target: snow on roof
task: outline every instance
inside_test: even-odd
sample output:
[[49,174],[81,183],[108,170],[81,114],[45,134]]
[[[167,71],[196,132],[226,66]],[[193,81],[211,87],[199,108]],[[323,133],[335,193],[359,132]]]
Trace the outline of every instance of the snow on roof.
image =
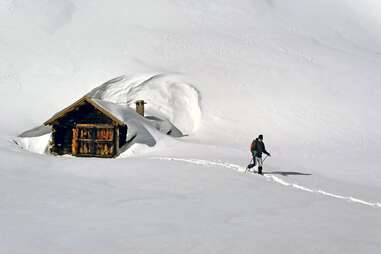
[[108,101],[85,96],[61,111],[57,113],[50,119],[43,124],[47,125],[51,125],[55,121],[85,102],[89,103],[116,122],[121,125],[124,124],[128,126],[127,140],[128,140],[140,134],[140,138],[145,138],[154,139],[151,134],[152,130],[155,129],[162,133],[172,135],[170,136],[179,137],[183,136],[182,132],[177,128],[168,120],[163,117],[159,118],[155,116],[149,116],[146,118],[137,113],[137,112],[126,104],[119,104],[112,102]]
[[183,77],[171,74],[157,73],[142,74],[124,75],[110,80],[90,91],[86,96],[97,99],[123,105],[128,105],[133,108],[136,101],[143,99],[148,103],[145,107],[146,114],[168,120],[172,123],[184,133],[190,134],[197,130],[200,126],[202,117],[201,102],[201,93],[195,86],[183,80]]
[[89,98],[89,100],[93,101],[98,106],[105,110],[110,114],[111,114],[121,122],[127,124],[128,121],[134,119],[138,119],[142,121],[144,120],[144,117],[143,117],[134,110],[126,105],[118,104],[111,102],[97,99],[93,98]]
[[122,122],[129,125],[131,124],[132,120],[134,120],[134,123],[139,122],[147,124],[153,127],[161,132],[166,134],[171,133],[171,135],[179,137],[183,135],[180,130],[175,127],[168,119],[155,117],[156,116],[150,116],[144,117],[139,114],[134,110],[126,105],[121,104],[117,104],[112,102],[91,98],[91,100]]

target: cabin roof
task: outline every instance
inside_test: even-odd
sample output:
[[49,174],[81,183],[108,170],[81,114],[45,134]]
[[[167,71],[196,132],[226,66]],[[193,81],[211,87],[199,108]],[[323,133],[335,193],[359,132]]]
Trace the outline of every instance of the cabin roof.
[[124,125],[131,118],[135,118],[141,116],[126,105],[114,104],[116,103],[101,100],[93,98],[88,96],[83,97],[64,109],[58,112],[43,124],[46,125],[51,125],[57,120],[61,118],[79,106],[87,102],[93,106],[115,122],[120,125]]

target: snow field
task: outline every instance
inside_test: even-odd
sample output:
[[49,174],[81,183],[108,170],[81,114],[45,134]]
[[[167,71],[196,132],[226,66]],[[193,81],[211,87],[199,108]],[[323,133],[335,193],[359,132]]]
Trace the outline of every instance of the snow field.
[[[309,251],[313,253],[326,252],[337,253],[344,252],[351,253],[362,250],[372,253],[377,252],[377,230],[379,210],[366,206],[357,205],[303,192],[267,181],[262,178],[239,174],[229,168],[214,166],[207,167],[176,161],[137,158],[114,160],[102,160],[59,158],[32,155],[29,161],[35,167],[27,169],[17,162],[18,156],[9,152],[8,159],[12,166],[2,170],[1,184],[2,200],[1,219],[2,229],[8,234],[2,234],[0,250],[5,253],[14,252],[27,253],[40,251],[102,253],[117,253],[123,250],[157,254],[158,249],[167,253],[176,253],[180,250],[186,253],[204,253],[205,249],[213,253],[229,253],[239,250],[241,254],[260,250],[278,253],[285,250],[300,253]],[[60,163],[65,163],[66,167],[62,168]],[[368,240],[363,240],[360,234]]]
[[[352,197],[347,197],[340,195],[331,193],[321,190],[308,188],[295,183],[290,183],[286,181],[279,177],[272,175],[264,175],[263,177],[271,181],[285,186],[294,188],[299,190],[317,194],[319,194],[334,198],[339,199],[372,207],[381,208],[381,202],[371,202]],[[155,159],[173,161],[177,161],[194,164],[209,167],[207,166],[212,166],[223,167],[235,170],[242,173],[246,173],[246,168],[235,164],[231,164],[226,162],[219,162],[202,160],[192,159],[170,158],[152,158]]]
[[[380,233],[380,208],[381,178],[380,163],[381,131],[380,127],[381,68],[380,4],[374,0],[353,1],[343,0],[237,0],[134,1],[128,0],[102,1],[56,0],[16,1],[0,0],[0,134],[0,253],[219,253],[347,253],[379,253],[381,248]],[[175,139],[159,134],[155,129],[146,128],[156,145],[135,144],[117,160],[84,159],[47,156],[29,152],[43,153],[47,140],[46,129],[35,128],[16,140],[24,149],[14,143],[15,137],[42,122],[89,91],[98,99],[103,98],[121,104],[132,103],[137,99],[147,99],[147,112],[167,118],[189,136]],[[240,173],[250,157],[248,150],[250,143],[258,134],[264,134],[267,147],[273,156],[266,162],[265,177]],[[120,77],[99,87],[101,83],[114,77]]]

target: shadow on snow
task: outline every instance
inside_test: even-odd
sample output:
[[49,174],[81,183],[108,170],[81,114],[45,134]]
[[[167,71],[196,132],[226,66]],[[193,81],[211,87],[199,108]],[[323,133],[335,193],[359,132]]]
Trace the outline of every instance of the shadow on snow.
[[274,175],[291,176],[310,176],[313,174],[307,173],[298,172],[286,171],[274,171],[270,172],[263,172],[264,175]]

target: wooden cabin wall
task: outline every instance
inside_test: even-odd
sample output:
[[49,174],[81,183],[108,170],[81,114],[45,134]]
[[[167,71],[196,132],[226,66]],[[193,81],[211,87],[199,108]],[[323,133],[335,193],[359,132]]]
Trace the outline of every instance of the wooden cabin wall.
[[98,124],[112,124],[113,122],[112,120],[90,104],[85,104],[74,110],[72,111],[66,114],[66,115],[59,119],[59,124],[64,125],[74,126],[78,123],[83,124],[89,123]]
[[52,152],[61,155],[65,154],[69,154],[71,153],[72,133],[72,128],[62,127],[57,125],[53,125],[53,138],[54,144]]
[[78,142],[72,146],[72,154],[76,156],[87,157],[108,157],[106,158],[115,157],[118,153],[118,127],[113,125],[105,124],[77,124],[78,132],[77,138],[73,138],[72,141],[76,140]]
[[113,124],[113,121],[97,109],[90,104],[84,104],[79,107],[75,110],[68,113],[53,124],[53,144],[52,152],[60,155],[72,153],[72,129],[78,124]]

